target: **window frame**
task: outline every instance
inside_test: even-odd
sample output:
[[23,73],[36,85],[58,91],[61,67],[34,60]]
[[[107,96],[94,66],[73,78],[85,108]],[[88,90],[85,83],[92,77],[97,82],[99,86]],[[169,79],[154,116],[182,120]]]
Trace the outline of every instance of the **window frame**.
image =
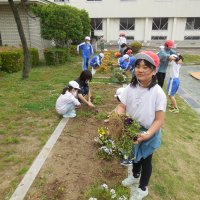
[[[103,18],[91,18],[90,21],[91,19],[90,25],[92,30],[93,29],[94,30],[99,30],[97,31],[102,30],[103,30]],[[101,21],[97,26],[97,23],[95,23],[95,20],[101,20]],[[92,20],[94,20],[94,25],[95,25],[93,28],[92,24]],[[100,30],[99,28],[100,26]]]
[[88,2],[94,2],[98,1],[98,2],[103,0],[85,0]]
[[160,40],[166,40],[167,38],[167,36],[151,36],[151,40],[157,41]]
[[[169,18],[164,18],[166,17],[162,18],[164,17],[160,18],[153,18],[152,21],[152,30],[155,30],[153,31],[158,30],[168,30],[168,24]],[[156,20],[159,20],[159,26],[157,23],[156,25]],[[162,22],[163,19],[164,22]],[[167,21],[164,21],[165,20]]]
[[[185,30],[200,30],[200,17],[188,17],[186,20]],[[197,23],[199,24],[195,24],[196,21],[199,21]],[[192,20],[189,22],[187,21]],[[198,28],[195,28],[196,27]]]
[[1,35],[1,31],[0,33],[0,46],[3,46],[2,36]]
[[[186,41],[190,40],[188,41],[195,40],[200,40],[200,36],[198,35],[199,36],[195,35],[197,36],[184,36],[184,40],[188,40]],[[195,39],[195,37],[196,37],[196,38]]]
[[[135,18],[120,18],[119,21],[119,30],[122,31],[129,30],[134,31],[135,29]],[[126,23],[125,27],[126,26],[125,28],[123,23],[125,23],[120,21],[122,20],[126,20],[125,25]],[[130,23],[129,20],[133,20],[133,24]]]

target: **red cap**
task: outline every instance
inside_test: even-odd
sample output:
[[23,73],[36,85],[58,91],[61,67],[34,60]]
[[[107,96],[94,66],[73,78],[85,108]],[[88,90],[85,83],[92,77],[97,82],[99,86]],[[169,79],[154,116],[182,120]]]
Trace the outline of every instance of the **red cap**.
[[126,53],[126,54],[130,55],[132,52],[132,50],[130,48]]
[[125,34],[126,33],[122,32],[121,31],[120,36],[125,36]]
[[174,42],[171,40],[167,40],[165,43],[165,47],[170,48],[172,48],[174,46]]
[[143,51],[143,52],[136,54],[135,59],[136,57],[136,61],[139,59],[145,60],[149,62],[154,66],[155,66],[157,69],[160,63],[160,61],[158,55],[151,51]]
[[115,58],[117,58],[121,57],[121,53],[119,52],[117,52],[113,55],[115,55]]

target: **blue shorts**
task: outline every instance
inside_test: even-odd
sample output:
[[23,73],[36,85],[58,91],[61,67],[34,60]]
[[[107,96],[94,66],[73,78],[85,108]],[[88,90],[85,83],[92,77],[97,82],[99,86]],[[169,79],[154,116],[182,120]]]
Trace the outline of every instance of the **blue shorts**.
[[168,83],[167,90],[167,94],[171,96],[174,96],[176,93],[179,87],[180,83],[180,79],[178,78],[170,78],[169,82]]

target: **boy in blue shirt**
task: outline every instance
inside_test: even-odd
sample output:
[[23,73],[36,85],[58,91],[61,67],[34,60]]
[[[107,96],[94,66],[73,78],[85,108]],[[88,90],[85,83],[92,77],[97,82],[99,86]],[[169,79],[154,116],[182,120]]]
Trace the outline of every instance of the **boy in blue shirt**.
[[164,50],[160,50],[160,52],[156,55],[158,55],[160,60],[160,64],[156,75],[157,75],[158,85],[160,85],[160,87],[163,87],[164,82],[166,74],[167,67],[169,63],[169,59],[170,55],[175,54],[177,53],[173,50],[172,49],[174,45],[174,42],[171,40],[167,40],[164,45]]
[[94,75],[95,74],[98,67],[100,67],[100,66],[102,63],[103,57],[104,59],[104,55],[105,54],[101,53],[100,54],[95,56],[91,59],[90,64],[92,68],[92,75]]
[[82,55],[83,61],[82,70],[85,71],[83,70],[88,70],[88,63],[91,55],[95,54],[94,53],[92,45],[90,43],[90,37],[88,36],[85,37],[85,42],[82,43],[77,46],[77,52],[79,53],[80,48],[82,51]]
[[126,54],[125,55],[124,54],[122,58],[121,56],[118,60],[119,67],[123,70],[126,71],[129,69],[129,56],[130,55]]

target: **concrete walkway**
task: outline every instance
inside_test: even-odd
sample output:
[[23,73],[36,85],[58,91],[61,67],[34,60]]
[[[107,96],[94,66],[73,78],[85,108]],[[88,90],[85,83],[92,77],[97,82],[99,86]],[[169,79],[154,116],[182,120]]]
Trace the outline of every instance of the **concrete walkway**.
[[190,66],[186,65],[188,66],[182,66],[182,68],[180,70],[180,82],[181,80],[179,91],[178,89],[178,94],[195,110],[199,115],[200,113],[200,80],[198,80],[192,77],[189,73],[191,72],[195,72],[200,71],[200,66]]

